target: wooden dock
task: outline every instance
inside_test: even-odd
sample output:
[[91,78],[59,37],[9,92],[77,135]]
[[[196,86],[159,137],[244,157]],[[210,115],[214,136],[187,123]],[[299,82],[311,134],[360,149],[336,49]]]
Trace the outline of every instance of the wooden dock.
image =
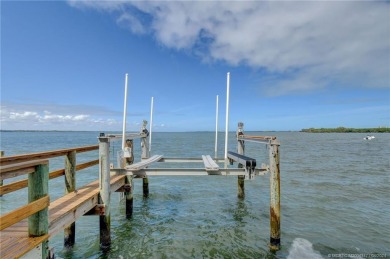
[[[0,216],[0,258],[50,258],[49,239],[64,229],[64,245],[71,247],[75,244],[75,223],[82,215],[95,215],[100,217],[100,241],[102,250],[110,247],[111,242],[110,227],[110,192],[123,192],[126,200],[126,217],[131,217],[133,209],[133,178],[142,178],[145,198],[149,194],[148,177],[156,175],[215,175],[238,176],[238,198],[244,198],[244,179],[252,180],[256,176],[270,172],[270,246],[271,250],[278,250],[280,246],[280,182],[278,142],[275,137],[256,137],[237,134],[238,153],[229,152],[229,160],[213,158],[209,155],[204,155],[198,158],[166,158],[160,155],[150,156],[147,141],[147,133],[142,131],[138,134],[132,134],[129,138],[141,138],[142,148],[142,160],[134,164],[127,164],[125,159],[121,157],[121,166],[116,169],[110,161],[110,142],[118,139],[118,136],[101,134],[99,138],[99,145],[43,152],[23,155],[0,157],[0,180],[12,178],[23,175],[28,175],[28,179],[20,180],[0,186],[0,195],[5,195],[23,188],[28,188],[29,196],[27,205]],[[269,165],[257,169],[255,160],[244,155],[244,141],[256,142],[268,145],[270,158]],[[77,189],[75,187],[76,171],[99,164],[99,179]],[[64,175],[65,183],[65,195],[51,202],[48,190],[48,180]],[[198,163],[203,166],[196,168],[151,168],[151,164],[161,162],[181,164],[191,162]],[[99,159],[76,165],[76,155],[94,150],[99,150]],[[49,158],[64,156],[65,162],[64,169],[49,172]],[[231,168],[218,166],[222,162],[238,163],[238,168]]]

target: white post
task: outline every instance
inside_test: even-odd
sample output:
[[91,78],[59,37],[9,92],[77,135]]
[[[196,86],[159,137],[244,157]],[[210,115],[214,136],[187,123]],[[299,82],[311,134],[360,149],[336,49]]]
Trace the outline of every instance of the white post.
[[154,101],[154,97],[151,97],[151,108],[150,121],[149,140],[149,152],[151,152],[152,137],[152,133],[153,117],[153,111]]
[[124,102],[124,106],[123,119],[123,123],[122,140],[122,150],[125,146],[125,142],[127,140],[125,139],[126,131],[126,122],[127,104],[127,100],[128,82],[128,73],[126,73],[125,76],[125,85]]
[[225,157],[224,155],[225,160],[225,164],[227,167],[227,163],[228,141],[228,133],[229,115],[229,104],[230,86],[230,72],[228,72],[227,75],[227,87],[226,104],[226,118],[225,135]]
[[217,158],[217,150],[218,144],[217,146],[218,140],[218,120],[219,110],[218,112],[219,106],[219,97],[217,94],[216,99],[216,125],[215,142],[215,158]]

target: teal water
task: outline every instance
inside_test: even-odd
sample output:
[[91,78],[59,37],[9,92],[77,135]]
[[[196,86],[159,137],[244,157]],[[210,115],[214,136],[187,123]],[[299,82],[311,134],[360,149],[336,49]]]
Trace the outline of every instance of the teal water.
[[[237,199],[237,177],[208,176],[204,177],[150,177],[150,196],[147,200],[142,197],[142,181],[135,179],[134,208],[133,219],[125,219],[124,205],[118,193],[112,194],[112,248],[107,254],[100,253],[98,218],[93,216],[83,217],[76,223],[76,246],[71,250],[64,249],[62,232],[50,240],[50,246],[54,248],[57,258],[291,258],[328,258],[335,254],[341,254],[346,258],[364,258],[385,255],[390,256],[390,195],[389,190],[390,158],[390,134],[375,134],[376,139],[369,141],[362,140],[366,134],[348,133],[313,134],[294,132],[283,132],[250,133],[254,135],[276,135],[281,143],[281,209],[282,249],[275,254],[268,252],[269,228],[269,175],[259,176],[254,180],[245,182],[246,196],[244,200]],[[34,152],[97,144],[98,132],[1,132],[1,149],[8,155]],[[199,157],[203,154],[214,155],[214,133],[201,132],[197,133],[153,133],[152,153],[172,157]],[[23,190],[0,197],[2,214],[24,204],[27,198],[27,191]],[[246,154],[268,164],[268,154],[265,145],[246,143]],[[77,174],[77,187],[92,181],[98,177],[98,169],[96,165]],[[64,194],[64,185],[62,177],[50,181],[49,189],[52,201]],[[97,151],[77,155],[78,163],[97,158]],[[50,159],[50,171],[63,167],[64,158]],[[221,132],[218,155],[223,156],[224,138]],[[236,150],[236,142],[232,133],[229,142],[229,150]],[[110,148],[113,154],[119,151],[117,143]],[[135,141],[136,151],[140,152],[140,142]]]

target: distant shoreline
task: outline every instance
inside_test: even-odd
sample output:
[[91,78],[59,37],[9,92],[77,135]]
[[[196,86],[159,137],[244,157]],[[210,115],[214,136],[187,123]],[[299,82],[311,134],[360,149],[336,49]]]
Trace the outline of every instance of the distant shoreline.
[[390,133],[390,128],[388,127],[367,128],[352,128],[339,127],[335,128],[314,128],[302,129],[301,132],[312,133]]
[[[337,128],[310,128],[299,130],[254,130],[256,131],[251,130],[245,131],[246,133],[257,132],[293,132],[316,133],[390,133],[390,127],[366,128],[351,128],[339,127]],[[57,133],[64,132],[75,132],[73,133],[82,132],[97,132],[122,133],[119,130],[115,131],[105,131],[83,130],[7,130],[1,129],[0,132],[59,132]],[[214,133],[214,131],[209,131],[204,131],[156,131],[156,133],[204,133],[202,132],[209,133]],[[136,133],[136,131],[126,132],[129,133]],[[217,131],[220,133],[224,133],[224,131]],[[234,133],[236,131],[229,131],[230,133]]]

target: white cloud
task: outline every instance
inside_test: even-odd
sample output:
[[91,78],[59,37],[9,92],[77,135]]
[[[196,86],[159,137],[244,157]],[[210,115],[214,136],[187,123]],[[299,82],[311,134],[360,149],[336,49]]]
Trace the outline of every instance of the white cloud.
[[377,87],[388,87],[390,82],[390,29],[389,2],[382,1],[244,1],[95,1],[70,1],[70,5],[81,8],[92,8],[109,12],[116,15],[118,24],[128,26],[133,33],[152,33],[158,42],[172,49],[191,51],[206,61],[223,61],[233,65],[245,64],[256,69],[262,69],[267,73],[260,83],[268,94],[284,94],[290,92],[309,91],[313,89],[326,87],[335,83],[340,86]]
[[[72,106],[68,106],[67,112],[65,112],[65,106],[57,105],[49,106],[51,105],[45,105],[46,110],[42,110],[42,105],[34,105],[24,104],[20,105],[16,104],[6,104],[1,106],[0,115],[1,129],[12,130],[22,129],[41,130],[107,130],[120,130],[122,123],[120,119],[105,118],[105,113],[99,115],[95,114],[83,114]],[[91,109],[86,108],[87,111]]]

